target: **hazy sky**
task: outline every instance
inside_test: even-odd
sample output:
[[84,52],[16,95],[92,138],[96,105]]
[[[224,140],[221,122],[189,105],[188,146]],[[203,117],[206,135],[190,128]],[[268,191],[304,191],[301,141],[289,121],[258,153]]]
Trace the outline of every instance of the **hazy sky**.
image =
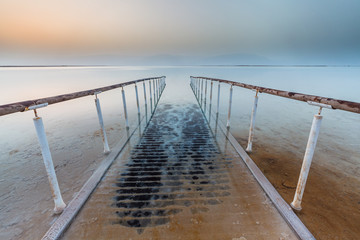
[[52,51],[75,53],[83,52],[100,53],[140,54],[174,53],[189,54],[253,53],[266,56],[306,54],[340,54],[360,56],[360,0],[354,0],[248,0],[136,0],[0,0],[0,51],[26,51],[31,50],[35,52]]

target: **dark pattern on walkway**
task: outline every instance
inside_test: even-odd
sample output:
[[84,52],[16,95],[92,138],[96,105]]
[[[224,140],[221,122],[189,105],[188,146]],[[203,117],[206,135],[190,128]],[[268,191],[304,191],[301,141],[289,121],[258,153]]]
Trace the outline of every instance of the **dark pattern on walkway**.
[[227,168],[231,167],[231,160],[220,153],[207,126],[201,113],[195,104],[187,108],[174,105],[164,105],[159,107],[150,124],[140,142],[133,150],[130,159],[121,175],[117,180],[117,188],[114,206],[118,208],[117,214],[120,219],[114,223],[136,228],[138,233],[142,233],[145,227],[151,227],[168,223],[170,220],[170,216],[178,213],[189,207],[192,213],[208,211],[207,205],[221,204],[223,198],[230,195],[228,181]]

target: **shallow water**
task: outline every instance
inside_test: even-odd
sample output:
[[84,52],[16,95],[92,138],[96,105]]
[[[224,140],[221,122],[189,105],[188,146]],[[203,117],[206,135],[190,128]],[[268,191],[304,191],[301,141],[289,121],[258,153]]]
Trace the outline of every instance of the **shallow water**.
[[[180,96],[183,102],[192,97],[180,90],[189,85],[189,75],[198,76],[206,76],[225,79],[278,89],[360,102],[360,96],[357,91],[360,87],[360,68],[356,67],[228,67],[82,67],[64,68],[1,68],[0,73],[2,93],[0,97],[0,104],[8,103],[51,96],[79,91],[152,76],[167,76],[167,86],[166,91],[171,91],[177,102]],[[255,136],[255,140],[263,137],[268,138],[276,145],[296,146],[304,150],[313,115],[317,112],[317,108],[310,106],[305,103],[264,94],[260,94]],[[65,138],[69,135],[77,135],[86,134],[98,128],[97,118],[92,96],[57,104],[39,110],[40,115],[44,117],[45,126],[51,142],[52,136]],[[360,115],[339,110],[334,111],[325,109],[323,113],[324,117],[319,141],[319,145],[348,154],[351,162],[358,162],[360,139],[357,134],[360,129]],[[0,141],[1,155],[0,163],[6,162],[7,154],[12,151],[20,151],[19,147],[34,140],[34,131],[31,119],[34,113],[26,112],[0,117],[1,135]],[[233,134],[246,138],[249,124],[254,92],[236,87],[234,91],[232,115],[231,119]],[[122,104],[120,89],[100,94],[105,123],[109,125],[118,124],[123,125]],[[226,120],[229,90],[229,86],[221,85],[221,109],[222,119]],[[135,99],[133,85],[126,90],[130,119],[135,116]],[[216,88],[214,84],[214,103],[216,100]],[[143,102],[142,94],[139,101]],[[140,86],[139,93],[143,92]]]
[[[194,97],[190,90],[182,90],[189,87],[189,76],[204,76],[224,79],[284,90],[360,102],[359,88],[360,67],[228,67],[102,67],[38,68],[0,68],[1,90],[0,105],[14,102],[51,96],[94,88],[137,79],[158,76],[166,76],[167,88],[164,97],[167,102],[194,102]],[[77,185],[81,186],[91,172],[90,169],[72,188],[67,186],[71,181],[80,178],[85,163],[95,168],[97,163],[91,159],[101,159],[102,146],[93,95],[83,98],[53,105],[37,110],[43,119],[55,165],[61,176],[66,176],[66,180],[59,178],[60,187],[65,190],[65,197],[68,201],[76,190]],[[46,177],[32,121],[33,112],[24,112],[0,117],[0,179],[1,225],[9,228],[21,224],[21,220],[16,220],[12,215],[16,214],[16,209],[12,209],[14,198],[22,191],[23,200],[35,193],[25,191],[41,180],[46,184],[42,187],[47,188]],[[280,157],[301,165],[313,116],[319,109],[305,103],[260,93],[253,149],[255,158],[275,158]],[[360,160],[360,115],[339,110],[323,109],[324,117],[312,167],[320,167],[328,171],[330,176],[337,180],[337,172],[355,181],[349,187],[355,193],[359,192]],[[247,138],[254,92],[249,90],[234,87],[231,120],[231,131],[245,148]],[[99,94],[106,128],[111,147],[119,140],[125,124],[120,89]],[[130,121],[136,121],[136,107],[134,86],[125,87]],[[224,84],[221,88],[221,120],[226,121],[229,92],[229,86]],[[84,160],[77,162],[79,169],[72,175],[66,173],[79,158]],[[41,213],[41,208],[52,206],[51,198],[45,198],[48,205],[38,208]],[[143,103],[142,84],[139,89],[141,103]],[[348,203],[357,209],[358,201]],[[18,187],[25,182],[31,185],[22,188]],[[213,105],[216,100],[215,87]],[[307,196],[305,191],[304,201]]]

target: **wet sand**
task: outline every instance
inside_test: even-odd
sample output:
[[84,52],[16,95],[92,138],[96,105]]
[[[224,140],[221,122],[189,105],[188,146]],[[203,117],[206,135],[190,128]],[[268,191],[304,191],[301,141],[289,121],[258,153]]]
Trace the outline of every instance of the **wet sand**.
[[[340,160],[334,164],[339,168],[331,168],[321,163],[331,159],[322,159],[322,155],[315,157],[312,163],[302,203],[302,210],[296,213],[299,217],[317,239],[359,239],[360,233],[360,180],[347,172],[345,163]],[[291,203],[293,199],[302,162],[302,155],[301,151],[295,151],[284,150],[280,147],[275,148],[270,141],[258,141],[253,147],[253,152],[250,156],[285,200],[286,202]],[[242,146],[246,146],[247,139],[236,137]],[[343,171],[337,169],[344,169]]]
[[[2,164],[1,170],[0,201],[0,224],[1,228],[0,235],[0,239],[40,239],[58,216],[53,214],[54,204],[52,198],[49,184],[38,144],[35,138],[28,146],[19,146],[8,153],[8,162]],[[90,134],[59,141],[57,145],[50,143],[54,164],[63,198],[66,204],[70,201],[96,169],[104,157],[102,150],[102,144],[99,129]],[[108,136],[110,147],[115,144],[120,127],[115,125],[107,128]]]

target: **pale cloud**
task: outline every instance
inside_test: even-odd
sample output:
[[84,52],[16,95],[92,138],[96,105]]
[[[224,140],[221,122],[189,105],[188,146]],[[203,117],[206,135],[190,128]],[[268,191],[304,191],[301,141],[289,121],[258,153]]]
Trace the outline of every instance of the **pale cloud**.
[[187,52],[253,52],[259,54],[271,54],[275,52],[330,51],[347,49],[360,50],[360,29],[357,25],[360,21],[360,1],[351,0],[345,1],[336,0],[300,1],[279,0],[269,1],[262,0],[254,1],[234,0],[222,1],[200,0],[194,1],[186,0],[180,1],[172,0],[134,0],[130,1],[100,0],[55,1],[41,0],[30,1],[24,0],[13,0],[11,1],[0,1],[0,47],[8,49],[65,50],[71,51],[118,52],[172,52],[176,53]]

